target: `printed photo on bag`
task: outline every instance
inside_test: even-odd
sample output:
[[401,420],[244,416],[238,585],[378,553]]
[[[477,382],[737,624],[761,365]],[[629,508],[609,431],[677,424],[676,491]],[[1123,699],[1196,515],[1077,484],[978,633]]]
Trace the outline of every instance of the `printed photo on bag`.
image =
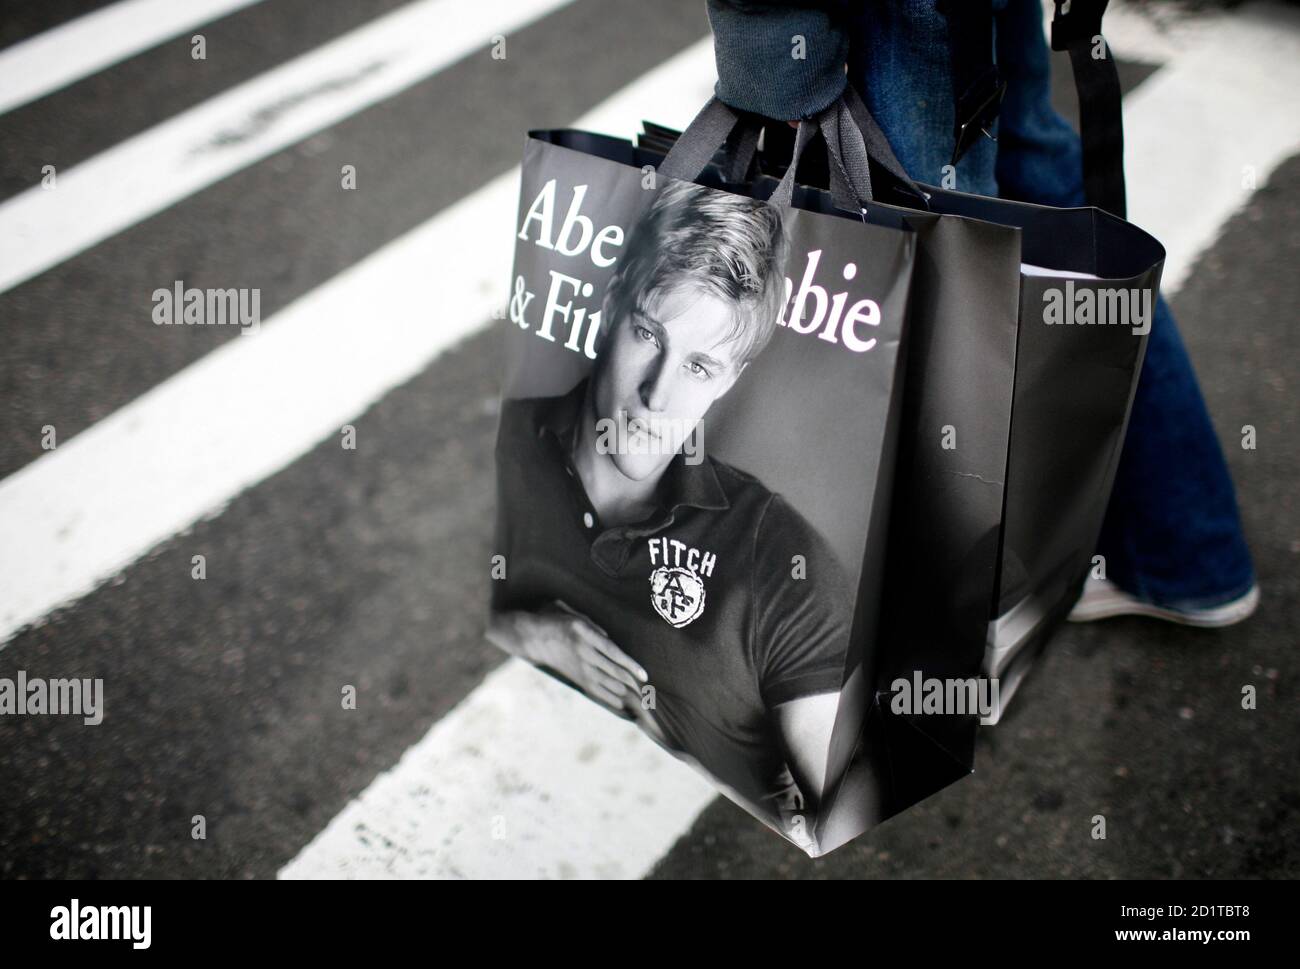
[[[848,757],[832,770],[833,737],[848,730],[857,741],[862,725],[839,723],[876,469],[844,430],[825,363],[834,356],[869,359],[880,316],[874,300],[827,291],[832,278],[845,290],[855,271],[816,274],[822,252],[793,251],[780,211],[765,202],[667,178],[658,190],[614,190],[599,208],[588,185],[567,192],[553,179],[521,199],[518,251],[539,254],[536,263],[518,255],[506,344],[511,374],[503,391],[497,442],[499,574],[492,581],[490,640],[578,690],[708,776],[727,796],[811,854],[820,853],[826,794],[839,789]],[[859,803],[848,810],[859,830],[873,822],[869,779],[854,786]],[[879,414],[857,418],[877,431],[889,404],[890,381],[883,380]],[[790,264],[808,272],[787,277]]]

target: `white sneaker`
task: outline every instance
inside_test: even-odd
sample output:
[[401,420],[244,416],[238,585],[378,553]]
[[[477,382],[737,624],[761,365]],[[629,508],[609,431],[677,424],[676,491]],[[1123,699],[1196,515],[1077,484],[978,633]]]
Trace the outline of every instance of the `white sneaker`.
[[1206,609],[1176,610],[1147,603],[1125,592],[1108,579],[1089,579],[1085,582],[1083,592],[1067,618],[1072,622],[1088,622],[1124,615],[1144,616],[1196,627],[1222,627],[1232,625],[1249,617],[1256,609],[1260,596],[1258,584],[1254,585],[1241,597],[1221,605]]

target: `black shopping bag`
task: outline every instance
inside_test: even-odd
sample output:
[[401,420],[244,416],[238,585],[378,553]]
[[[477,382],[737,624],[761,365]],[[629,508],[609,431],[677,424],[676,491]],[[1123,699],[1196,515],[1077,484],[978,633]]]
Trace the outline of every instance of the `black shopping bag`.
[[1000,585],[990,625],[984,672],[999,679],[1002,703],[1010,699],[1033,661],[1077,599],[1089,573],[1104,574],[1104,564],[1094,553],[1118,464],[1150,328],[1165,254],[1159,243],[1139,228],[1097,208],[1066,210],[939,192],[931,202],[941,208],[1020,227],[1025,262],[1020,291],[1020,325],[1001,549]]
[[[534,131],[525,144],[509,311],[501,326],[505,376],[497,441],[497,509],[489,639],[584,693],[708,776],[729,797],[812,855],[834,848],[880,819],[886,798],[871,657],[877,632],[915,239],[904,225],[866,225],[790,207],[793,174],[763,202],[730,191],[680,158],[684,179],[644,169],[646,154],[625,141],[582,132]],[[916,750],[918,768],[946,751]],[[798,155],[812,131],[805,125],[795,146]]]

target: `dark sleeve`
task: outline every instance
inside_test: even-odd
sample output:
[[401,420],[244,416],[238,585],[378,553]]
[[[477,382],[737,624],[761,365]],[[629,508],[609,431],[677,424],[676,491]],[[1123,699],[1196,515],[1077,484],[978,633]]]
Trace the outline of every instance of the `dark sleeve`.
[[[779,0],[773,3],[756,0],[706,0],[713,33],[718,77],[716,96],[731,107],[780,120],[793,120],[810,117],[830,105],[843,91],[846,84],[845,66],[849,44],[841,13],[843,4],[832,0]],[[802,58],[795,57],[795,36],[802,37]]]
[[[841,689],[854,606],[840,562],[823,537],[779,495],[772,496],[755,533],[754,576],[755,625],[751,642],[763,699],[768,708],[802,697]],[[803,578],[797,578],[795,555],[803,556]]]

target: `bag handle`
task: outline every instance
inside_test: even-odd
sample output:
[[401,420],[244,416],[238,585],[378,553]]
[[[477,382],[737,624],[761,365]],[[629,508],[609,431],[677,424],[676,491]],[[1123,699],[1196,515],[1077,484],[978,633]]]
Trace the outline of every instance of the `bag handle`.
[[[894,154],[886,136],[855,89],[847,85],[841,99],[812,119],[827,143],[831,194],[837,206],[846,210],[862,212],[874,198],[868,159],[883,168],[915,199],[915,206],[927,210],[929,196],[912,180]],[[658,170],[663,175],[694,182],[720,149],[727,148],[722,174],[730,182],[743,182],[754,157],[763,119],[731,108],[715,96],[711,98],[676,140]],[[803,153],[800,147],[786,174],[790,173]]]
[[929,197],[908,174],[894,153],[887,137],[852,84],[847,84],[842,98],[862,137],[869,157],[888,172],[920,201],[918,207],[927,210]]
[[718,150],[726,145],[733,132],[739,128],[739,135],[728,155],[723,174],[729,183],[743,181],[755,153],[761,128],[755,116],[741,114],[714,96],[706,104],[677,139],[658,169],[660,174],[686,181],[695,181],[714,157]]
[[[785,172],[768,200],[770,204],[777,206],[783,212],[791,207],[797,168],[807,146],[818,127],[817,121],[801,120],[798,126],[791,160]],[[836,205],[841,204],[837,198]]]
[[[791,205],[798,164],[814,135],[820,133],[827,144],[831,196],[839,208],[865,213],[867,204],[874,200],[868,158],[872,158],[901,180],[924,201],[926,197],[906,175],[861,99],[849,88],[844,96],[811,119],[800,120],[791,161],[768,201],[785,209]],[[659,167],[660,174],[694,182],[739,126],[744,125],[726,164],[729,180],[740,181],[756,147],[758,127],[752,120],[713,96],[677,139]],[[739,171],[740,177],[729,177]]]
[[[1079,102],[1085,196],[1087,203],[1126,219],[1126,189],[1123,165],[1123,133],[1121,95],[1117,66],[1101,32],[1102,19],[1109,0],[1055,0],[1051,34],[1051,49],[1069,52]],[[1094,57],[1093,46],[1099,39],[1102,45],[1101,57]]]

